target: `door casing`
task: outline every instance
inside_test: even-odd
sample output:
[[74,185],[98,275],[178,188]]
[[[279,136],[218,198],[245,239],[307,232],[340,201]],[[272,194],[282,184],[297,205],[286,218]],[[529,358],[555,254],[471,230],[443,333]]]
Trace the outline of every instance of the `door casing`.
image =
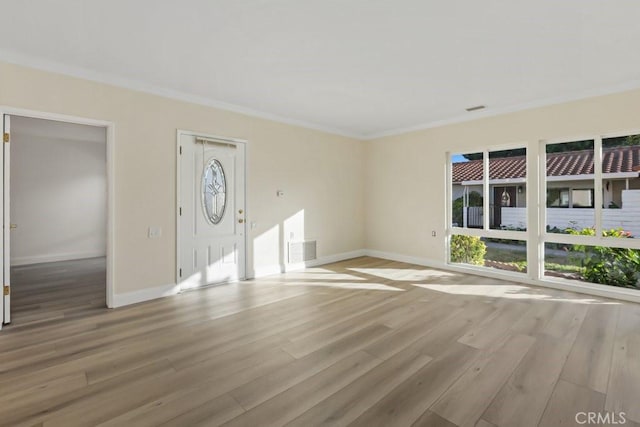
[[[114,258],[115,237],[114,233],[115,213],[115,169],[114,165],[115,137],[115,125],[113,122],[82,117],[12,107],[0,105],[0,117],[6,115],[49,120],[68,123],[102,127],[106,129],[106,162],[107,184],[107,233],[106,264],[106,304],[108,308],[113,308],[114,300],[113,278],[114,278]],[[0,329],[2,326],[0,321]]]

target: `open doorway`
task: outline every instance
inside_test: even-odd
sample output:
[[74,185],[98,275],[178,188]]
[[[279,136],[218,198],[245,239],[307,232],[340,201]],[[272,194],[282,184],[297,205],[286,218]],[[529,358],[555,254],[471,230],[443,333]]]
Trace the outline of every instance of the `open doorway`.
[[9,237],[10,245],[9,258],[11,285],[10,323],[16,327],[71,318],[107,307],[107,286],[106,267],[108,227],[107,127],[12,115],[10,119],[10,162],[5,158],[5,167],[9,169],[10,186],[8,191],[10,227]]

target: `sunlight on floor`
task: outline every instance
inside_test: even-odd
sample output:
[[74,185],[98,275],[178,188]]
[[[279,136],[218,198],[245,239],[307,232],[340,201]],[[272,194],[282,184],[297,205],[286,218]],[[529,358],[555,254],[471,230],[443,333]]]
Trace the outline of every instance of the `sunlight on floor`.
[[349,270],[361,273],[397,281],[417,281],[436,278],[451,277],[460,276],[456,273],[453,273],[429,269],[386,268],[349,268]]
[[357,283],[353,282],[315,282],[297,282],[285,283],[285,286],[309,286],[326,287],[342,289],[374,290],[379,291],[385,291],[404,292],[404,289],[394,287],[378,283],[361,282]]
[[308,272],[309,270],[304,271],[296,272],[289,272],[282,277],[287,280],[327,280],[336,281],[340,280],[357,281],[363,281],[367,279],[347,274],[328,272],[324,273],[318,272]]
[[412,284],[414,286],[434,291],[441,292],[453,295],[460,295],[501,298],[520,300],[539,300],[565,302],[580,304],[605,304],[614,305],[620,303],[613,301],[601,300],[587,297],[563,298],[555,297],[544,293],[544,291],[520,285],[511,285],[507,284],[493,285],[461,285],[449,284],[445,285],[431,284]]

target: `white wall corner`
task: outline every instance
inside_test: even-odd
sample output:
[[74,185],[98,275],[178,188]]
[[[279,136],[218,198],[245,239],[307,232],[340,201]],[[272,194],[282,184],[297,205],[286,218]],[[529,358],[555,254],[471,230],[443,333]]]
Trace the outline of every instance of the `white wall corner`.
[[314,267],[337,262],[360,257],[365,256],[365,250],[361,249],[358,250],[330,255],[322,257],[312,260],[300,263],[290,264],[285,264],[285,271],[296,271],[310,267]]
[[281,265],[270,265],[266,266],[258,267],[254,268],[253,276],[248,276],[247,279],[258,278],[283,273]]
[[298,271],[306,268],[319,266],[332,263],[365,256],[366,254],[364,249],[357,250],[330,255],[325,256],[309,261],[294,264],[276,265],[255,268],[253,278],[258,278],[276,274],[280,274],[284,272]]
[[180,291],[180,286],[176,284],[170,284],[144,289],[136,291],[118,294],[114,294],[113,301],[113,308],[121,307],[142,302],[174,295],[178,294]]

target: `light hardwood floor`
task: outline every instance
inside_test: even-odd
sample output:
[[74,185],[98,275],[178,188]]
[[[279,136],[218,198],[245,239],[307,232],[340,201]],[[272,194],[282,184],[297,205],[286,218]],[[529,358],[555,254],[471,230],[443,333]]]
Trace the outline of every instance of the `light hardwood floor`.
[[[0,425],[190,426],[194,425],[273,426],[353,425],[358,426],[574,426],[576,412],[625,412],[628,426],[640,422],[640,305],[423,268],[406,264],[366,257],[237,284],[219,286],[115,310],[91,308],[63,313],[47,321],[9,326],[0,333]],[[40,280],[48,273],[39,270],[34,280]]]

